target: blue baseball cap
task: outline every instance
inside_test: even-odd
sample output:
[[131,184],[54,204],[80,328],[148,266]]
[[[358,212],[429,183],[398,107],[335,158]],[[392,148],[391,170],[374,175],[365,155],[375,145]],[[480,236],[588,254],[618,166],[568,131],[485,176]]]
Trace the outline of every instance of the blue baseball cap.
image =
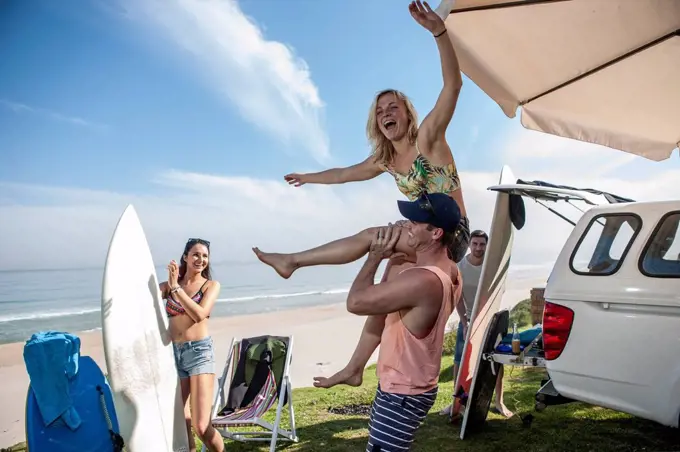
[[426,223],[449,232],[455,231],[459,224],[461,219],[461,214],[460,209],[456,201],[448,195],[443,193],[434,193],[430,194],[423,192],[418,199],[411,201],[397,201],[400,213],[408,220],[420,223]]

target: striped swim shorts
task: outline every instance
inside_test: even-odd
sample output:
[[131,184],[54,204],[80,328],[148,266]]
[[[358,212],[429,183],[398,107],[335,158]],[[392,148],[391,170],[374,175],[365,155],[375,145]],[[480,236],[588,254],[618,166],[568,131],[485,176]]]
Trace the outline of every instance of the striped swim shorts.
[[416,395],[406,395],[394,394],[385,392],[378,386],[374,401],[372,405],[369,420],[369,437],[366,452],[401,452],[410,450],[416,431],[420,426],[436,400],[438,387],[424,393]]

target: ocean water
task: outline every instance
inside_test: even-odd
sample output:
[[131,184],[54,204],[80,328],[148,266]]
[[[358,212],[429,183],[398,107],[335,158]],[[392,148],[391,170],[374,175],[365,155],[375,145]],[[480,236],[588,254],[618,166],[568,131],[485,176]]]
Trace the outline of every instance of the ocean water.
[[[37,331],[52,330],[75,332],[94,330],[101,328],[100,304],[103,268],[95,269],[44,270],[24,271],[0,271],[0,343],[23,342]],[[217,264],[212,266],[213,278],[221,282],[221,292],[211,316],[233,316],[344,302],[348,291],[363,262],[351,264],[338,266],[324,266],[300,269],[288,280],[282,279],[270,268],[260,263]],[[549,269],[544,266],[512,266],[509,277],[515,280],[529,279],[548,274]],[[158,281],[164,281],[168,277],[164,267],[157,267]]]

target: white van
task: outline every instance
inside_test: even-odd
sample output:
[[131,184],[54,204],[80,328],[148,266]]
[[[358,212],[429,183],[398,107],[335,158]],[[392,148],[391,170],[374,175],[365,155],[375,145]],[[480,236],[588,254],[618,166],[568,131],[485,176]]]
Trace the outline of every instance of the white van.
[[543,319],[543,338],[546,367],[556,391],[563,396],[635,415],[677,428],[680,420],[680,255],[680,201],[628,203],[594,207],[585,213],[575,227],[561,252],[549,277],[545,292],[546,302]]
[[552,404],[579,401],[627,413],[673,427],[679,427],[680,418],[680,201],[636,202],[593,190],[586,191],[543,183],[518,181],[518,184],[488,188],[540,201],[564,201],[579,200],[593,205],[578,221],[559,255],[547,282],[541,337],[537,340],[528,357],[518,360],[492,351],[507,328],[507,311],[496,314],[500,320],[491,324],[487,335],[487,350],[481,361],[518,365],[532,365],[546,368],[550,379],[536,394],[538,411]]

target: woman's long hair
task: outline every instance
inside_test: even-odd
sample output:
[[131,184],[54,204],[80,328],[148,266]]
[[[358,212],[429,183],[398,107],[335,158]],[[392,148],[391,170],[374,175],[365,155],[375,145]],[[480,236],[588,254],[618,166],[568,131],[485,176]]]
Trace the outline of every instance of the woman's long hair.
[[378,99],[385,94],[394,94],[399,100],[403,101],[406,108],[409,124],[407,132],[407,137],[409,144],[415,145],[418,132],[418,120],[417,113],[413,105],[406,95],[397,90],[391,89],[387,89],[377,93],[371,105],[366,128],[366,132],[372,151],[375,161],[384,165],[388,165],[393,162],[395,154],[395,150],[393,145],[380,129],[378,124],[376,112]]
[[[208,255],[210,256],[210,242],[202,239],[191,239],[187,241],[184,250],[180,263],[178,275],[178,281],[182,281],[186,273],[187,267],[187,263],[185,258],[188,258],[188,254],[192,247],[198,244],[204,245],[208,250]],[[211,280],[210,258],[208,258],[208,263],[204,269],[201,273],[202,276],[208,280]]]

